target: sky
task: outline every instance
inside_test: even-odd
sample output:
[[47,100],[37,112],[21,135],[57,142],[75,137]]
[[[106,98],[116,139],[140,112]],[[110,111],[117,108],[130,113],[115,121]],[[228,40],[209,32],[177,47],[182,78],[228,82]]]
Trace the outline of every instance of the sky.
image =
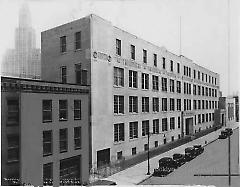
[[[37,41],[37,47],[40,47],[41,32],[51,28],[80,18],[93,13],[109,21],[114,25],[156,45],[165,47],[170,51],[178,55],[180,54],[180,15],[181,21],[182,55],[191,59],[196,63],[211,70],[220,74],[220,90],[223,91],[223,96],[235,93],[239,90],[239,51],[240,41],[239,34],[240,28],[239,9],[240,5],[239,0],[230,0],[230,17],[228,17],[228,0],[25,0],[28,2],[32,18],[32,25],[36,31]],[[19,9],[24,0],[0,0],[0,34],[1,38],[0,53],[0,61],[7,48],[14,48],[14,31],[18,24],[18,15]],[[230,34],[230,59],[228,62],[228,30]]]

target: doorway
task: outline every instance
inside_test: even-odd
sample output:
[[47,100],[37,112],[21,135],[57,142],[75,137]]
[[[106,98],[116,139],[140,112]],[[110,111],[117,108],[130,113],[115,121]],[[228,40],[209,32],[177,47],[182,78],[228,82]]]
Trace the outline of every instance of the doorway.
[[193,134],[193,118],[187,118],[185,121],[186,136],[187,135]]
[[97,166],[98,168],[102,166],[107,165],[110,163],[110,148],[106,148],[108,149],[102,149],[104,150],[97,151]]

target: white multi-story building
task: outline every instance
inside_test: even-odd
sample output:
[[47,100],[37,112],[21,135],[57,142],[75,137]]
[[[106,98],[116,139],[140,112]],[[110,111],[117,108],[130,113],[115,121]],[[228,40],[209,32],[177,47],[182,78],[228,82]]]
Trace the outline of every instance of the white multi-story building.
[[204,129],[213,127],[214,123],[214,110],[218,108],[219,86],[219,74],[211,71],[199,65],[186,57],[173,54],[163,47],[159,47],[138,37],[120,29],[114,26],[109,22],[95,15],[91,15],[81,19],[68,23],[46,31],[42,32],[42,78],[45,80],[72,83],[73,84],[87,84],[91,86],[91,118],[92,164],[98,166],[106,163],[113,162],[123,157],[131,157],[148,149],[147,139],[147,135],[149,131],[153,133],[150,139],[150,148],[158,147],[159,145],[174,141],[187,135],[191,135]]

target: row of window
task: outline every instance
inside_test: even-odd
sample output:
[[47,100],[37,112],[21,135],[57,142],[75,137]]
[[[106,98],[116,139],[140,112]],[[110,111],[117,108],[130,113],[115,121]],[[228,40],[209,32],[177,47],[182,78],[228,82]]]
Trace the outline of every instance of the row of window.
[[[74,46],[75,50],[77,50],[81,49],[81,31],[77,32],[74,34],[75,39],[74,42],[75,45]],[[61,38],[60,36],[60,52],[63,53],[67,52],[67,38],[66,36],[62,36]]]
[[[202,123],[214,121],[214,113],[207,113],[205,114],[198,114],[198,124],[201,124]],[[196,120],[196,115],[195,118],[195,122],[197,125]]]
[[[218,101],[214,101],[202,100],[202,107],[201,104],[201,100],[193,100],[193,108],[194,110],[199,109],[214,109],[218,108]],[[120,95],[114,95],[114,114],[124,114],[124,96]],[[138,96],[129,96],[129,113],[137,113],[139,112],[138,105]],[[181,105],[182,99],[178,99],[170,98],[169,101],[169,110],[171,111],[175,111],[175,106],[177,111],[181,111]],[[143,97],[141,98],[142,102],[142,106],[141,111],[144,112],[149,112],[150,110],[150,101],[149,97]],[[159,112],[160,108],[160,99],[157,97],[153,97],[152,100],[152,111],[155,112]],[[192,110],[192,103],[191,99],[184,99],[184,111],[187,110]],[[162,98],[162,111],[167,111],[168,109],[168,104],[167,98]],[[175,99],[176,101],[176,106],[175,103]]]
[[[122,55],[122,43],[120,39],[116,39],[116,54],[120,56]],[[136,48],[135,46],[131,44],[130,47],[130,52],[131,60],[136,60]],[[147,51],[148,50],[144,49],[142,51],[142,60],[145,65],[148,61],[148,56]],[[210,75],[205,74],[206,78],[206,83],[207,81],[207,77],[209,77],[209,83],[216,85],[217,83],[217,81],[215,77],[211,77]],[[187,66],[184,66],[184,75],[190,77],[191,77],[191,68]],[[158,65],[158,59],[157,54],[154,53],[153,56],[153,63],[156,68]],[[162,68],[165,69],[166,69],[166,61],[165,57],[162,57]],[[174,64],[173,60],[170,60],[170,71],[173,72],[174,70]],[[176,72],[179,73],[180,73],[180,63],[176,63],[177,65]],[[196,79],[196,70],[193,71],[194,79]],[[198,78],[200,81],[200,71],[198,71]],[[204,81],[204,73],[202,73],[202,81]]]
[[[81,64],[75,64],[75,83],[79,85],[87,85],[87,75],[88,73],[86,69],[82,69],[81,66]],[[67,74],[68,74],[67,71],[67,67],[65,66],[61,66],[60,69],[61,82],[63,83],[67,83],[68,82],[67,77],[68,77]]]
[[[42,116],[43,122],[52,122],[52,100],[43,100],[42,103]],[[66,100],[59,100],[59,120],[61,121],[65,120],[64,121],[68,119],[68,101]],[[74,104],[73,110],[73,114],[74,120],[80,120],[81,118],[81,100],[74,100],[73,106]]]
[[[125,124],[123,123],[116,123],[118,124],[114,124],[114,142],[120,142],[125,140],[125,132],[124,127],[125,129]],[[181,125],[181,121],[180,117],[177,117],[177,126],[176,128],[175,121],[175,117],[170,117],[170,123],[169,121],[170,126],[168,126],[168,120],[167,118],[163,118],[162,121],[162,132],[170,130],[175,130],[173,129],[178,128],[179,129]],[[133,121],[135,122],[129,122],[129,139],[134,139],[139,137],[138,130],[138,121]],[[159,134],[160,132],[160,124],[159,119],[153,119],[152,124],[152,133],[155,134]],[[149,131],[149,120],[146,120],[142,121],[142,134],[141,134],[143,137],[148,135]]]
[[[43,131],[43,156],[53,155],[53,134],[52,130],[47,130],[49,131]],[[60,153],[67,152],[68,150],[68,129],[66,128],[62,129],[59,129],[59,151]],[[81,127],[74,127],[74,148],[76,150],[81,148]]]
[[[124,68],[114,67],[114,86],[123,87],[124,87]],[[217,89],[210,88],[202,86],[198,86],[198,95],[207,96],[217,97]],[[137,71],[129,70],[129,77],[128,81],[129,85],[127,85],[131,88],[138,88],[138,73]],[[149,74],[145,73],[141,73],[141,88],[144,89],[149,89],[150,87]],[[160,84],[160,80],[158,75],[152,75],[152,90],[155,91],[159,91]],[[192,86],[192,84],[184,82],[184,94],[191,94]],[[162,91],[168,91],[168,87],[167,78],[162,77],[161,79],[162,85]],[[169,91],[174,93],[175,91],[175,80],[171,79],[170,78],[169,85]],[[181,83],[180,81],[176,81],[176,91],[177,93],[181,93]],[[197,85],[193,85],[193,95],[197,95]],[[202,88],[202,92],[201,94],[201,90]]]

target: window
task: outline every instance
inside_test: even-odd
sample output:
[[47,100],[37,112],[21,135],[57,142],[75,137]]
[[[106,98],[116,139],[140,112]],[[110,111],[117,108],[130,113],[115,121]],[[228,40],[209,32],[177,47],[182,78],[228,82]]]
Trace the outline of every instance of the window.
[[129,138],[131,139],[138,138],[138,122],[137,121],[135,122],[130,122],[129,125]]
[[162,131],[167,131],[168,130],[167,123],[167,118],[163,118],[162,121]]
[[60,36],[60,52],[63,53],[67,51],[66,44],[66,36],[62,36],[61,38]]
[[184,94],[188,93],[187,92],[187,83],[184,82]]
[[206,76],[206,80],[205,80],[207,83],[207,73]]
[[184,75],[186,75],[186,66],[184,66]]
[[196,77],[196,70],[194,70],[194,80]]
[[174,141],[174,136],[171,136],[171,140]]
[[201,114],[198,114],[198,124],[202,123],[201,122]]
[[188,86],[188,93],[191,94],[191,86],[192,88],[191,84],[188,84],[189,88]]
[[181,99],[177,99],[177,110],[180,111],[181,111]]
[[67,107],[67,100],[59,100],[59,120],[67,120],[67,112],[68,114]]
[[47,156],[52,154],[52,132],[51,130],[49,131],[43,131],[43,156]]
[[202,100],[202,109],[206,108],[205,107],[204,100]]
[[206,122],[208,122],[208,112],[206,115]]
[[142,97],[142,112],[149,112],[149,97]]
[[136,96],[129,96],[129,112],[132,113],[138,113],[138,97]]
[[159,89],[159,77],[154,75],[152,75],[152,79],[153,89],[154,91],[158,91]]
[[209,103],[209,109],[212,109],[211,102],[210,100]]
[[148,151],[148,144],[144,144],[144,151]]
[[148,135],[149,131],[149,120],[144,120],[146,121],[142,121],[142,136],[144,136]]
[[142,74],[142,89],[149,89],[149,74],[143,73]]
[[189,68],[189,77],[191,77],[191,68]]
[[166,69],[166,65],[165,60],[166,62],[165,57],[162,57],[163,65],[163,69]]
[[211,76],[209,76],[209,84],[211,81]]
[[43,167],[43,186],[52,186],[53,182],[53,163],[47,163],[49,164],[44,164]]
[[146,63],[147,63],[147,50],[144,50],[143,48],[143,62]]
[[217,97],[217,90],[215,88],[215,97]]
[[157,98],[153,97],[153,112],[159,112],[159,98]]
[[209,88],[209,95],[211,98],[211,88]]
[[177,93],[181,93],[181,82],[179,81],[177,81]]
[[76,32],[75,35],[75,48],[76,50],[81,48],[81,32]]
[[122,86],[123,88],[124,84],[124,69],[116,67],[114,67],[114,85],[117,86]]
[[131,45],[131,59],[134,60],[135,60],[135,46],[133,45]]
[[214,91],[216,90],[212,89],[212,97],[214,97]]
[[185,98],[184,100],[184,111],[188,110],[187,109],[187,102],[186,104],[187,100]]
[[83,85],[87,85],[87,70],[85,69],[81,69],[81,64],[75,64],[75,68],[76,80],[76,84]]
[[67,128],[63,129],[60,129],[59,132],[59,149],[60,153],[65,152],[67,152],[68,148],[68,142],[67,138],[68,140],[67,132]]
[[120,123],[118,124],[114,124],[114,142],[117,142],[124,141],[124,123]]
[[174,80],[170,79],[170,92],[174,92]]
[[201,95],[201,86],[198,86],[198,95]]
[[195,100],[193,100],[193,109],[196,110],[197,108],[197,101]]
[[205,114],[202,114],[202,123],[206,122],[205,121]]
[[129,87],[132,88],[137,88],[138,87],[137,84],[138,76],[137,75],[137,71],[129,70]]
[[206,92],[206,96],[208,96],[208,88],[206,86],[205,90],[206,90],[205,94]]
[[19,103],[17,99],[16,100],[14,99],[9,100],[11,99],[7,100],[7,125],[18,125],[19,121]]
[[157,147],[158,147],[158,141],[154,141],[154,146]]
[[206,109],[208,109],[208,100],[206,100]]
[[212,101],[212,107],[214,110],[214,101]]
[[200,81],[200,71],[198,71],[198,78]]
[[198,100],[198,109],[201,109],[201,102],[202,101]]
[[191,107],[191,98],[188,103],[189,105],[188,110],[192,110]]
[[66,70],[67,72],[66,66],[63,66],[59,69],[61,69],[61,82],[63,83],[67,83],[67,74]]
[[74,146],[75,150],[78,149],[82,148],[81,147],[81,127],[74,127]]
[[121,40],[117,39],[116,40],[116,54],[120,56],[121,56]]
[[117,114],[124,114],[124,96],[116,95],[114,95],[114,113]]
[[215,77],[215,86],[217,83],[217,79]]
[[162,91],[167,91],[167,78],[163,78],[162,76]]
[[74,120],[80,120],[81,118],[81,100],[74,100]]
[[7,140],[8,144],[7,151],[7,162],[18,162],[19,160],[19,136],[17,135],[7,135]]
[[170,98],[170,111],[174,111],[175,109],[175,105],[174,98]]
[[193,95],[196,95],[196,85],[193,85]]
[[52,120],[52,100],[43,100],[42,103],[42,114],[43,116],[42,115],[43,122],[51,122]]
[[202,85],[202,95],[203,97],[205,93],[204,92],[204,87]]
[[211,121],[211,113],[209,113],[209,121]]
[[178,130],[181,126],[181,119],[182,118],[178,117]]
[[180,65],[181,64],[177,63],[177,73],[180,73]]
[[202,81],[204,81],[204,73],[202,73]]
[[153,134],[159,134],[159,119],[154,119],[153,122]]
[[121,160],[123,156],[122,155],[122,151],[118,151],[120,152],[117,152],[117,159],[120,160]]
[[162,111],[167,111],[167,98],[162,98]]
[[175,129],[175,119],[176,118],[172,117],[170,119],[170,129]]
[[133,148],[132,149],[132,155],[136,155],[136,147],[135,147]]
[[170,64],[170,71],[174,72],[173,71],[173,61],[171,59]]
[[154,66],[158,67],[157,66],[157,54],[153,54],[154,60]]

